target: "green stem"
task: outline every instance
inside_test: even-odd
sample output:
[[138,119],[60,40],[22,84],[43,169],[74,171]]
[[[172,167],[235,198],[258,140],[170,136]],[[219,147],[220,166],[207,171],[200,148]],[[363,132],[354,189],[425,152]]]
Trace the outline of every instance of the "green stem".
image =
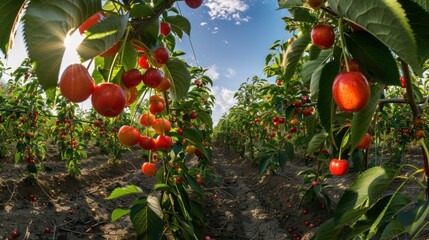
[[342,18],[340,18],[339,21],[339,28],[341,41],[342,52],[344,60],[346,67],[347,72],[351,71],[350,70],[349,64],[349,60],[347,55],[346,53],[345,36],[344,38],[343,23],[344,19]]

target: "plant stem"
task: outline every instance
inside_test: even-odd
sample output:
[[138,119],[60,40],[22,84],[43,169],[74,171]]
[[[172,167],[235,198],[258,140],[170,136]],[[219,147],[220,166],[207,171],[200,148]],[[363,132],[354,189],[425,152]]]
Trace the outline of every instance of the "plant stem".
[[349,62],[348,57],[346,51],[345,36],[344,38],[343,23],[344,19],[342,18],[340,18],[339,21],[339,27],[340,35],[341,41],[340,39],[342,51],[343,57],[346,67],[346,71],[349,72],[350,70],[349,66]]

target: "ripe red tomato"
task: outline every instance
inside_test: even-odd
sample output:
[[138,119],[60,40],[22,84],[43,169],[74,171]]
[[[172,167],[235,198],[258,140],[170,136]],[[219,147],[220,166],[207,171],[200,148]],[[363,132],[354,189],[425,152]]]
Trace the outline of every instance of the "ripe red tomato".
[[140,84],[142,77],[142,76],[141,72],[137,69],[132,69],[130,70],[122,73],[121,77],[121,81],[123,85],[127,88],[135,87],[136,86]]
[[170,54],[167,48],[163,46],[159,46],[153,53],[155,58],[157,62],[159,67],[160,67],[167,63],[169,59]]
[[112,83],[103,83],[95,87],[94,93],[92,95],[92,104],[97,113],[103,116],[108,117],[114,117],[118,115],[122,112],[125,107],[126,101],[126,97],[124,92],[120,86]]
[[171,24],[167,22],[161,22],[160,25],[160,33],[165,36],[169,35],[171,31]]
[[185,3],[191,8],[195,9],[201,6],[203,2],[203,0],[185,0]]
[[153,163],[145,162],[144,164],[143,162],[142,168],[142,172],[145,176],[150,177],[156,174],[157,169],[155,164]]
[[163,77],[164,77],[163,73],[159,69],[153,68],[148,68],[145,72],[142,77],[142,80],[146,86],[153,88],[156,88],[161,82]]
[[157,148],[155,149],[167,150],[172,146],[173,142],[171,137],[165,135],[161,135],[157,137],[155,147]]
[[155,139],[151,138],[153,137],[145,136],[140,136],[139,143],[140,147],[146,150],[150,150],[154,148],[155,144]]
[[88,72],[88,70],[81,64],[72,64],[67,67],[62,74],[59,82],[59,86],[61,94],[66,98],[72,102],[77,103],[82,102],[89,98],[94,91],[95,87],[95,83],[93,79]]
[[126,95],[126,105],[128,106],[132,104],[136,99],[138,94],[137,88],[135,87],[130,87],[132,88],[128,88],[124,89],[124,91]]
[[329,164],[329,169],[332,175],[335,176],[340,176],[346,174],[349,168],[349,164],[347,160],[341,159],[332,159]]
[[370,88],[368,83],[365,77],[362,73],[354,71],[355,72],[344,72],[337,75],[334,81],[332,88],[332,92],[334,100],[339,107],[344,111],[349,112],[357,112],[362,110],[366,106],[369,101],[370,95]]
[[170,89],[171,83],[170,79],[165,77],[163,78],[162,78],[161,82],[156,88],[157,91],[160,92],[165,91],[169,89]]
[[335,35],[333,30],[331,26],[324,25],[321,24],[314,27],[311,32],[311,37],[313,45],[317,46],[321,49],[327,49],[331,48],[334,43],[335,39]]
[[155,120],[155,115],[154,115],[150,113],[144,113],[146,114],[142,114],[139,120],[142,125],[148,127],[152,126]]
[[101,21],[105,18],[103,12],[97,12],[91,16],[85,21],[83,22],[79,28],[79,31],[81,35],[88,29],[97,23]]
[[133,146],[137,144],[139,142],[140,138],[140,131],[132,127],[125,125],[121,127],[118,132],[118,138],[120,143],[126,146]]
[[166,119],[156,119],[153,123],[153,125],[152,126],[155,131],[156,132],[161,135],[165,134],[166,133],[170,132],[171,128],[171,122]]
[[148,57],[144,54],[143,54],[139,57],[138,62],[139,66],[144,69],[148,69],[149,68],[149,64],[147,58]]
[[118,52],[119,49],[121,45],[120,46],[120,42],[115,43],[111,48],[110,48],[104,52],[99,55],[99,56],[104,57],[112,56],[113,55],[117,52]]
[[357,144],[356,148],[361,149],[368,149],[371,143],[371,138],[370,134],[367,133],[362,139],[358,145]]

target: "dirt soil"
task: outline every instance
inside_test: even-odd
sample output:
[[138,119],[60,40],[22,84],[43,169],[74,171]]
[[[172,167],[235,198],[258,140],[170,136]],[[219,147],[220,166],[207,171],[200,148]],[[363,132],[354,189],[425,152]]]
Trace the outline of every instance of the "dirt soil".
[[[127,208],[134,197],[109,201],[104,199],[117,187],[122,187],[132,184],[139,186],[147,193],[152,191],[155,178],[148,178],[141,175],[140,167],[144,160],[140,151],[132,151],[125,154],[117,164],[107,164],[108,156],[100,155],[96,150],[88,153],[89,158],[81,162],[82,176],[78,179],[68,177],[64,162],[59,161],[55,154],[53,149],[45,164],[45,169],[40,174],[36,183],[32,184],[26,181],[25,165],[14,165],[11,159],[0,159],[0,240],[9,238],[14,230],[20,235],[15,239],[57,239],[61,240],[86,239],[135,239],[129,217],[125,217],[115,222],[110,222],[110,214],[116,208]],[[330,218],[332,213],[321,201],[300,203],[300,190],[303,186],[303,178],[296,175],[304,166],[302,156],[297,155],[294,163],[288,163],[285,169],[276,173],[271,172],[259,178],[257,167],[228,149],[215,146],[213,153],[213,167],[216,171],[219,181],[205,184],[205,213],[207,220],[205,231],[214,240],[235,239],[265,239],[269,240],[310,239],[318,229],[321,223]],[[349,174],[343,178],[335,178],[331,184],[335,186],[334,191],[330,193],[334,201],[340,197],[344,188],[354,179],[355,175]]]

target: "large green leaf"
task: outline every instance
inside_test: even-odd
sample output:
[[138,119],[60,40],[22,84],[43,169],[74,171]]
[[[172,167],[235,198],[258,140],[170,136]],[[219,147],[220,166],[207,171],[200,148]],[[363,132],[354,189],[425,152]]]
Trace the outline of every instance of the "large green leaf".
[[97,0],[65,0],[61,1],[53,0],[31,0],[28,5],[24,17],[24,36],[27,47],[29,57],[35,64],[35,70],[38,76],[39,83],[43,86],[44,89],[55,88],[57,84],[61,63],[65,49],[64,42],[67,34],[71,29],[76,28],[95,12],[101,10],[101,2]]
[[329,4],[338,15],[347,19],[357,24],[362,27],[377,38],[384,44],[391,49],[401,58],[405,61],[420,75],[422,74],[422,67],[419,63],[417,55],[417,47],[413,32],[406,16],[405,12],[401,6],[396,0],[388,1],[360,0],[362,1],[346,0],[328,0]]
[[147,199],[141,198],[133,204],[131,208],[130,217],[133,224],[134,225],[134,229],[137,234],[137,239],[154,240],[158,240],[162,236],[164,227],[163,220],[163,213],[158,198],[148,194]]
[[89,28],[86,33],[86,37],[77,49],[78,53],[83,60],[87,60],[95,57],[112,47],[113,45],[121,39],[125,32],[127,25],[129,17],[127,13],[126,15],[108,15],[108,17],[102,21]]
[[407,211],[402,212],[398,213],[397,218],[397,219],[402,225],[408,234],[413,235],[416,231],[425,220],[429,213],[429,202],[427,201],[423,201],[419,200],[411,209],[407,209]]
[[352,148],[358,145],[361,140],[367,132],[369,128],[372,118],[378,105],[379,100],[383,89],[381,84],[378,84],[371,87],[371,93],[369,102],[364,109],[359,112],[355,113],[352,120],[351,135],[351,144]]
[[366,32],[356,32],[348,36],[346,35],[347,48],[355,59],[358,61],[359,65],[370,78],[387,85],[396,85],[400,86],[401,84],[399,80],[400,77],[398,68],[390,50],[376,38]]
[[321,225],[319,230],[314,237],[314,240],[326,240],[341,239],[339,238],[343,226],[340,225],[335,222],[333,218],[330,219],[326,221]]
[[429,12],[429,1],[425,0],[412,0],[417,3],[427,12]]
[[429,1],[425,1],[426,3],[426,11],[422,7],[411,0],[398,0],[401,4],[405,10],[407,17],[415,35],[418,51],[420,62],[423,65],[425,61],[429,58],[429,30],[428,32],[429,26],[429,16],[428,9]]
[[380,240],[385,240],[398,239],[397,236],[405,232],[405,230],[403,226],[395,219],[394,219],[385,227],[381,235],[381,236]]
[[289,81],[293,76],[297,67],[298,63],[300,60],[304,52],[311,40],[310,36],[307,34],[305,34],[296,39],[293,43],[289,45],[286,51],[283,56],[282,67],[284,74],[285,81]]
[[191,76],[188,70],[186,63],[178,59],[170,59],[167,63],[165,67],[166,71],[166,75],[170,78],[171,81],[170,96],[174,102],[178,101],[186,96],[189,90],[191,81]]
[[183,33],[181,32],[185,32],[188,35],[190,35],[191,29],[191,25],[189,21],[189,20],[184,17],[179,15],[174,15],[176,16],[167,16],[164,20],[170,23],[171,25],[171,29],[181,40],[183,36]]
[[126,195],[133,194],[142,194],[143,192],[140,188],[134,185],[129,185],[129,186],[122,188],[117,188],[113,190],[113,192],[105,199],[108,200],[115,199]]
[[129,209],[123,209],[117,208],[119,209],[115,209],[112,213],[111,216],[111,220],[112,222],[116,221],[122,217],[130,213],[132,211]]
[[338,61],[334,61],[326,64],[323,68],[319,82],[319,95],[317,103],[317,107],[321,122],[325,129],[328,133],[330,132],[332,116],[332,107],[333,103],[332,90],[332,86],[335,76],[338,74],[340,65]]
[[[328,58],[332,53],[332,49],[327,49],[329,50],[325,50],[321,51],[320,55],[315,60],[307,61],[308,62],[304,63],[303,68],[301,73],[302,81],[305,83],[311,80],[311,77],[316,68],[320,66],[322,63],[326,62]],[[317,48],[316,46],[316,48],[320,50],[320,48]]]
[[265,172],[267,169],[269,165],[271,160],[272,160],[272,156],[268,157],[265,157],[260,159],[260,161],[258,165],[258,171],[260,176],[262,176]]
[[11,31],[13,30],[15,22],[17,18],[21,8],[25,1],[26,0],[3,0],[0,4],[0,22],[2,25],[0,29],[0,49],[7,57],[7,49],[13,47],[8,45],[11,37],[13,39],[13,34]]
[[321,132],[314,135],[313,136],[308,145],[308,146],[307,150],[309,154],[311,154],[320,149],[322,145],[328,137],[330,135],[325,131],[321,131]]
[[359,175],[353,183],[347,188],[339,201],[334,214],[335,221],[339,224],[343,224],[359,217],[371,208],[377,201],[387,187],[391,184],[398,172],[394,169],[389,167],[373,167]]

